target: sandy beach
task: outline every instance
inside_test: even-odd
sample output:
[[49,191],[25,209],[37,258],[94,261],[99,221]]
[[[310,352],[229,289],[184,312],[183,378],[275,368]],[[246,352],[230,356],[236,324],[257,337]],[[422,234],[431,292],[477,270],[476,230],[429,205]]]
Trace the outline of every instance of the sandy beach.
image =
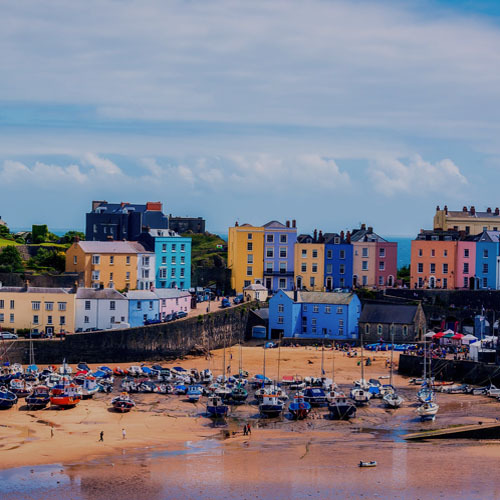
[[[0,466],[6,475],[15,468],[60,463],[65,477],[75,474],[82,478],[102,475],[111,462],[120,479],[133,471],[141,476],[136,480],[151,492],[149,498],[213,498],[222,482],[229,498],[245,498],[245,492],[254,491],[248,498],[302,498],[316,488],[318,497],[358,498],[354,494],[364,495],[366,487],[359,480],[372,476],[378,478],[369,491],[383,498],[418,498],[411,496],[397,496],[399,490],[421,492],[420,498],[434,498],[436,483],[442,487],[446,498],[475,498],[469,486],[478,484],[475,478],[483,476],[479,491],[493,480],[479,465],[486,460],[494,469],[500,458],[500,446],[497,442],[451,441],[407,443],[400,437],[409,432],[461,424],[495,421],[500,408],[498,401],[480,396],[439,394],[440,412],[435,422],[421,423],[416,417],[416,387],[409,385],[406,378],[395,375],[394,382],[406,400],[405,407],[395,411],[385,409],[379,399],[358,410],[356,418],[348,422],[330,421],[326,409],[314,409],[309,420],[296,422],[283,418],[266,421],[259,418],[257,408],[250,404],[233,407],[226,426],[218,426],[204,416],[205,400],[194,405],[178,395],[134,394],[138,406],[130,413],[121,415],[109,409],[112,395],[97,394],[94,399],[82,401],[76,408],[62,411],[49,408],[41,411],[28,411],[21,405],[0,413]],[[281,348],[280,375],[320,376],[322,352],[319,348]],[[340,351],[324,351],[323,369],[331,377],[333,353],[336,383],[347,390],[360,375],[359,358],[350,358]],[[243,347],[243,368],[252,374],[263,372],[263,347]],[[384,365],[389,353],[364,353],[374,361],[366,370],[365,378],[387,377],[389,370]],[[209,363],[203,356],[162,363],[166,366],[205,369]],[[278,367],[278,349],[266,350],[266,375],[276,379]],[[238,370],[239,348],[226,349],[226,363],[234,374]],[[221,373],[223,352],[214,351],[209,365],[215,374]],[[360,470],[355,466],[360,459],[379,461],[377,472]],[[456,475],[452,488],[439,480],[443,473]],[[196,497],[184,489],[193,482],[202,486]],[[242,425],[248,422],[252,425],[252,436],[242,436]],[[73,498],[98,499],[99,492],[85,496],[74,494]],[[468,495],[461,497],[456,489],[457,483]],[[391,497],[381,485],[391,483]],[[99,442],[100,431],[104,431],[104,442]],[[56,486],[54,495],[45,498],[59,498]],[[225,430],[230,430],[230,438],[224,438]],[[126,440],[121,437],[123,427],[126,431]],[[117,492],[125,486],[113,485]],[[145,498],[136,491],[134,498]],[[268,484],[267,491],[262,490],[262,484]]]

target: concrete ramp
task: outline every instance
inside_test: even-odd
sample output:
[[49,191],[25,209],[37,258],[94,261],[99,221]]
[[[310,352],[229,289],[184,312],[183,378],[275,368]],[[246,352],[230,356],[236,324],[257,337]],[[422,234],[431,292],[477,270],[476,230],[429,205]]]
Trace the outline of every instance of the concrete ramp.
[[408,434],[401,436],[407,440],[440,439],[500,439],[500,425],[499,421],[494,423],[488,423],[467,425],[459,426]]

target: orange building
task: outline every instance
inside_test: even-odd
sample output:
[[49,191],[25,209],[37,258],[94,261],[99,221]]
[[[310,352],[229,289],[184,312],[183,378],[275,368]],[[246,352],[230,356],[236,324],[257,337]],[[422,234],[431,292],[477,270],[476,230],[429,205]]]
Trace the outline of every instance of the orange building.
[[458,238],[458,233],[453,232],[429,231],[422,231],[415,240],[412,241],[411,250],[411,288],[422,288],[455,289],[456,285],[456,257]]

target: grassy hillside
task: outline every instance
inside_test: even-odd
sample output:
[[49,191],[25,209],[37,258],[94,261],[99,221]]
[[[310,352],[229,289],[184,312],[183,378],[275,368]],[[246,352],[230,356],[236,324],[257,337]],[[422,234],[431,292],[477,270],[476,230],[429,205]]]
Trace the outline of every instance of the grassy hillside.
[[12,245],[16,246],[19,245],[19,244],[12,240],[1,238],[0,239],[0,247]]
[[193,267],[225,267],[227,260],[227,251],[217,248],[218,245],[226,246],[226,242],[219,237],[219,236],[206,233],[207,234],[186,234],[182,235],[192,239],[192,261]]

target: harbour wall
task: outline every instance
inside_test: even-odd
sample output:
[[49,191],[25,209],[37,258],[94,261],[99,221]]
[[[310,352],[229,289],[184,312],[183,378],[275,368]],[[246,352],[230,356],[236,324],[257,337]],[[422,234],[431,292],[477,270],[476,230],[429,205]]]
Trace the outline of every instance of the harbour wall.
[[[500,385],[500,366],[495,364],[467,361],[460,361],[440,359],[432,359],[432,374],[438,380],[459,382],[476,385],[486,385],[491,382],[495,385]],[[423,357],[410,355],[401,354],[399,361],[398,374],[414,377],[421,377],[423,373]]]
[[[119,330],[112,330],[68,335],[65,339],[43,340],[33,340],[35,361],[37,365],[59,364],[65,359],[69,364],[84,361],[91,363],[117,363],[174,359],[190,354],[201,354],[211,349],[232,345],[244,339],[248,313],[249,303],[241,306],[174,322]],[[0,357],[5,358],[12,363],[16,362],[25,364],[29,363],[29,340],[4,341],[0,345]]]

